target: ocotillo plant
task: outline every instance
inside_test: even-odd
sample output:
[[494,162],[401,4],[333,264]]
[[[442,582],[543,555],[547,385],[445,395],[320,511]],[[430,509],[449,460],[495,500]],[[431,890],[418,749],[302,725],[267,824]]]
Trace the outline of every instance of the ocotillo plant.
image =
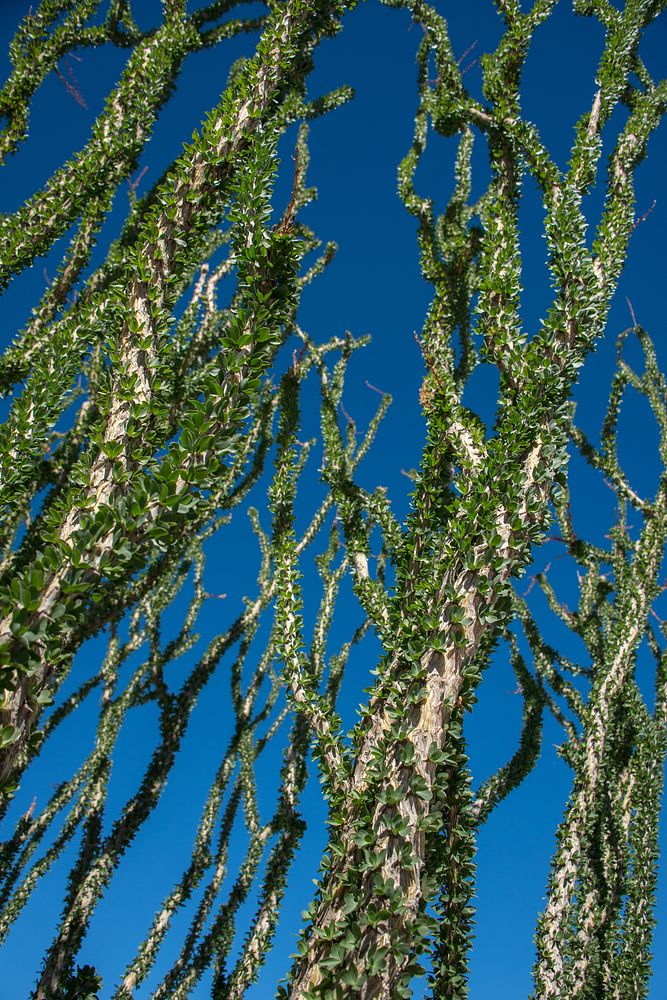
[[[643,371],[637,373],[621,356],[624,334],[619,339],[619,366],[611,390],[599,448],[594,447],[582,431],[573,427],[572,437],[585,459],[602,475],[618,497],[618,518],[607,536],[609,544],[603,548],[576,536],[564,492],[559,505],[560,537],[579,566],[579,606],[574,612],[559,600],[546,575],[537,578],[553,611],[584,644],[590,663],[572,665],[543,640],[524,603],[516,609],[531,648],[538,676],[568,703],[567,740],[561,751],[574,773],[573,789],[558,836],[549,885],[548,905],[538,924],[535,996],[644,996],[649,982],[657,851],[657,830],[666,746],[667,676],[665,672],[665,624],[652,607],[665,586],[661,576],[667,528],[664,473],[652,500],[636,494],[618,460],[619,413],[629,387],[647,400],[660,433],[660,456],[664,463],[667,428],[667,383],[657,364],[653,344],[641,326],[632,328],[643,349]],[[641,643],[654,665],[654,692],[647,698],[638,683]]]
[[[120,611],[132,576],[172,546],[185,515],[193,525],[209,518],[208,492],[226,472],[224,456],[231,451],[294,307],[295,265],[301,252],[288,215],[276,229],[267,227],[273,148],[281,127],[303,113],[301,96],[311,48],[333,23],[334,9],[301,6],[277,9],[266,25],[255,57],[238,71],[208,122],[154,190],[137,205],[106,265],[93,276],[74,307],[45,330],[33,323],[10,350],[5,379],[9,387],[21,376],[26,382],[3,429],[2,504],[11,588],[6,590],[0,629],[8,692],[4,710],[2,780],[9,783],[26,756],[40,704],[82,640]],[[2,249],[6,278],[22,269],[47,248],[81,210],[69,188],[91,199],[131,170],[138,151],[122,143],[123,127],[142,137],[150,123],[141,121],[137,109],[122,103],[128,92],[138,98],[143,115],[151,92],[158,106],[178,67],[171,53],[182,51],[181,32],[190,36],[190,48],[204,44],[211,30],[205,26],[227,6],[215,3],[190,16],[177,2],[165,5],[165,29],[136,40],[138,57],[129,61],[126,78],[111,96],[88,148],[66,167],[24,209],[3,219]],[[210,331],[194,344],[187,321],[181,337],[170,337],[172,309],[221,235],[215,228],[227,213],[233,223],[233,263],[238,273],[238,294],[219,339],[223,351],[210,361]],[[92,389],[76,423],[60,444],[58,460],[44,468],[44,451],[81,367]],[[31,14],[14,47],[18,75],[34,55],[32,41],[58,20],[64,5],[48,3],[36,27]],[[44,512],[17,553],[11,550],[12,535],[24,522],[34,492],[53,479],[53,467],[60,471]],[[58,284],[69,284],[87,258],[86,250],[101,219],[85,218]],[[114,5],[106,22],[108,35],[125,15],[125,5]],[[70,47],[77,45],[78,17],[67,23]],[[12,360],[18,355],[33,362],[19,374]],[[56,52],[65,45],[58,23]],[[23,97],[10,92],[11,107]],[[155,69],[148,57],[159,52]],[[186,385],[192,371],[198,384]],[[115,145],[121,137],[122,160]]]
[[[0,219],[0,266],[3,288],[75,226],[60,269],[2,360],[0,382],[14,397],[0,436],[1,535],[0,622],[2,789],[7,805],[27,764],[96,697],[100,700],[94,742],[40,810],[24,813],[2,847],[0,926],[4,936],[63,851],[76,846],[61,915],[34,988],[37,1000],[92,995],[101,988],[95,970],[76,962],[93,915],[129,847],[160,804],[202,693],[228,656],[233,716],[198,822],[192,854],[127,963],[112,996],[135,997],[168,949],[151,997],[186,998],[209,973],[214,997],[240,997],[257,977],[276,928],[291,862],[305,835],[299,807],[312,747],[327,803],[330,839],[287,984],[269,987],[291,998],[409,997],[424,955],[434,997],[465,998],[474,916],[475,830],[536,764],[543,712],[551,711],[564,730],[563,755],[574,775],[536,936],[535,997],[642,997],[648,982],[665,711],[664,629],[653,627],[665,533],[665,475],[653,500],[640,498],[621,469],[616,450],[617,416],[627,386],[646,397],[662,434],[667,433],[667,394],[649,338],[635,323],[646,366],[639,374],[620,356],[599,449],[574,424],[571,393],[584,360],[602,336],[636,222],[633,178],[667,103],[667,83],[653,81],[638,52],[643,32],[662,13],[662,2],[575,3],[576,14],[596,18],[606,33],[588,111],[579,119],[567,169],[561,169],[521,107],[521,74],[534,37],[556,1],[495,2],[505,26],[500,43],[482,59],[483,96],[468,91],[441,13],[419,0],[403,3],[423,32],[418,51],[418,108],[412,147],[399,167],[399,195],[417,223],[421,266],[432,300],[418,340],[426,369],[420,395],[427,436],[406,524],[395,518],[385,490],[362,488],[356,475],[390,401],[385,394],[363,437],[341,408],[345,374],[362,341],[349,335],[323,341],[299,323],[300,291],[332,260],[332,245],[309,267],[305,256],[321,244],[298,214],[310,200],[306,121],[348,100],[346,87],[310,102],[305,91],[319,41],[342,25],[347,3],[284,0],[254,19],[224,20],[235,4],[164,1],[162,24],[143,31],[124,0],[45,0],[21,25],[11,45],[12,73],[0,95],[5,157],[24,140],[33,93],[67,53],[108,43],[131,51],[125,70],[93,128],[90,142],[17,211]],[[130,175],[186,55],[242,32],[260,32],[255,53],[233,66],[227,87],[202,128],[146,196],[132,197],[125,225],[99,268],[87,266],[117,186]],[[248,509],[262,559],[256,593],[232,622],[189,662],[207,593],[203,583],[206,544],[253,489],[265,509]],[[515,756],[476,792],[471,788],[464,724],[497,643],[506,643],[525,701],[524,726]],[[575,664],[550,644],[515,586],[556,513],[567,554],[582,567],[579,607],[569,612],[546,576],[538,580],[551,606],[587,648],[590,662]],[[553,295],[546,318],[535,332],[522,326],[520,205],[528,178],[541,192]],[[577,536],[570,516],[566,470],[570,439],[617,492],[620,512],[609,550]],[[147,704],[157,712],[159,737],[138,785],[110,812],[109,783],[125,721]],[[353,733],[344,734],[335,703],[350,650],[371,630],[382,645],[376,680]],[[418,189],[418,172],[431,134],[458,139],[453,195],[442,215]],[[305,385],[319,383],[324,496],[304,522],[300,504],[312,441],[301,441]],[[471,374],[483,363],[500,376],[495,424],[490,430],[463,399]],[[279,137],[300,121],[291,196],[280,206],[273,195]],[[79,684],[69,675],[78,649],[104,629],[109,643],[98,670]],[[304,558],[320,537],[325,549],[316,559],[320,600],[313,622],[304,612]],[[332,653],[331,625],[348,576],[360,611]],[[637,652],[645,639],[657,663],[656,702],[648,702],[636,679]],[[282,754],[277,793],[268,819],[258,770],[276,745]],[[603,210],[590,238],[585,197],[603,187]],[[169,642],[162,637],[180,595],[188,601],[181,629]],[[176,913],[187,903],[192,918],[177,947],[172,944]],[[484,193],[473,176],[475,145],[487,153]],[[238,948],[241,910],[253,899],[257,906]],[[238,825],[245,828],[245,851],[232,872]],[[611,151],[606,179],[599,180],[604,137]],[[625,516],[630,505],[641,523],[635,538]],[[235,287],[222,304],[221,284],[229,277]],[[175,681],[174,664],[191,664]]]
[[[601,334],[633,225],[632,166],[663,111],[666,89],[646,80],[635,90],[627,75],[638,63],[634,41],[657,8],[594,6],[608,31],[590,111],[579,122],[567,172],[558,169],[534,128],[520,117],[519,83],[532,32],[554,5],[537,2],[526,15],[515,4],[502,4],[507,30],[497,50],[484,61],[484,107],[466,92],[442,19],[430,6],[417,3],[409,8],[426,31],[420,54],[422,96],[413,147],[398,173],[406,205],[419,218],[423,271],[434,287],[434,299],[421,338],[428,371],[421,394],[429,434],[413,501],[415,510],[404,534],[388,524],[384,509],[354,489],[331,416],[336,396],[324,385],[326,473],[336,498],[357,578],[357,592],[387,651],[351,748],[331,743],[329,729],[319,734],[334,826],[319,891],[294,969],[290,996],[315,996],[339,989],[341,980],[363,997],[409,995],[417,958],[434,934],[443,942],[435,975],[441,996],[456,996],[465,986],[465,915],[451,901],[442,867],[443,830],[454,815],[457,824],[446,832],[451,841],[469,842],[465,810],[445,810],[451,791],[449,770],[459,751],[460,715],[471,703],[486,652],[512,611],[510,578],[524,567],[547,522],[548,502],[561,478],[570,408],[568,398],[578,368]],[[546,321],[530,339],[520,326],[520,244],[517,215],[523,175],[531,174],[541,189],[555,295]],[[411,181],[430,128],[448,135],[461,133],[457,191],[443,217],[434,219],[431,201],[416,194]],[[498,413],[493,433],[486,439],[477,416],[462,406],[461,395],[473,357],[472,294],[476,295],[474,327],[486,360],[500,370]],[[600,135],[617,101],[627,101],[630,113],[611,155],[605,207],[590,250],[581,203],[593,180],[601,148]],[[369,520],[384,524],[398,571],[394,593],[385,597],[366,580],[363,522],[364,506]],[[469,206],[471,128],[486,134],[492,179],[480,203]],[[438,921],[426,907],[435,898]],[[285,610],[286,633],[294,620]],[[429,79],[432,58],[438,76]]]

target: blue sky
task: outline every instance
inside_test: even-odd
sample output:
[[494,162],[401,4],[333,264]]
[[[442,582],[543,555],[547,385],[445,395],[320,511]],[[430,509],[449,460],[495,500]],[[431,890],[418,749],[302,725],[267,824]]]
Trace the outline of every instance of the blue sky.
[[[408,512],[410,482],[400,471],[417,466],[424,432],[417,397],[424,366],[412,332],[421,328],[430,293],[419,272],[414,223],[396,195],[396,166],[411,144],[416,97],[414,54],[421,34],[406,14],[368,0],[346,16],[343,33],[322,43],[308,87],[314,97],[346,82],[357,91],[353,102],[312,124],[310,178],[320,195],[303,217],[323,239],[341,244],[335,262],[305,293],[300,322],[318,341],[349,331],[374,338],[351,364],[344,405],[364,425],[377,402],[365,379],[393,394],[394,403],[360,475],[364,486],[385,485],[400,517]],[[543,758],[531,776],[492,817],[479,836],[477,918],[470,987],[471,1000],[512,1000],[529,995],[535,918],[542,906],[555,829],[567,798],[569,776],[552,745],[561,739],[554,725],[546,725]],[[95,917],[80,956],[103,973],[106,998],[161,900],[160,878],[179,873],[187,857],[199,806],[220,751],[228,711],[227,672],[220,670],[195,716],[180,761],[158,810],[138,836]],[[614,355],[613,337],[630,323],[625,296],[656,341],[662,362],[667,365],[664,325],[667,201],[661,167],[667,160],[667,130],[664,125],[652,140],[648,159],[637,175],[637,213],[656,207],[634,234],[630,255],[610,317],[609,337],[586,363],[576,395],[580,423],[594,432],[603,411]],[[127,56],[102,49],[70,62],[90,110],[79,107],[52,73],[35,99],[29,140],[3,170],[0,211],[13,211],[27,194],[37,189],[64,158],[85,144],[93,114],[99,111]],[[524,112],[537,123],[559,164],[565,165],[574,122],[590,103],[601,33],[594,22],[574,17],[564,1],[536,37],[524,78]],[[146,185],[157,178],[217,99],[231,62],[248,49],[249,39],[236,39],[215,50],[191,56],[143,158]],[[0,1000],[22,1000],[27,997],[62,903],[60,894],[75,853],[69,848],[13,928],[0,961]],[[507,658],[499,654],[482,682],[479,703],[468,725],[472,771],[479,781],[511,755],[518,733],[522,705]],[[310,781],[301,807],[309,825],[303,850],[294,867],[276,940],[259,984],[247,994],[256,1000],[272,996],[276,980],[286,971],[302,909],[308,904],[324,835],[318,782]],[[201,631],[206,638],[238,612],[241,595],[254,593],[257,560],[241,516],[209,548],[207,590],[231,594],[225,604],[207,605]],[[528,183],[522,217],[524,249],[524,322],[532,332],[549,305],[549,288],[538,198]],[[449,22],[455,54],[476,45],[468,60],[494,47],[501,27],[490,0],[470,0],[464,4],[438,3]],[[93,705],[28,775],[11,814],[15,817],[73,766],[72,738],[89,739]],[[155,718],[148,712],[134,716],[119,744],[110,796],[112,807],[138,779],[155,734]],[[623,440],[627,473],[640,492],[656,486],[655,436],[640,405],[629,406]],[[603,535],[613,511],[612,495],[578,464],[574,464],[575,522],[582,534]],[[453,144],[435,137],[418,173],[417,186],[443,206],[451,193]],[[3,339],[21,327],[44,280],[42,260],[12,285],[1,302]],[[369,638],[352,658],[340,699],[345,723],[349,724],[378,652]],[[654,75],[665,75],[666,24],[664,19],[647,32],[643,55]],[[491,419],[493,382],[487,369],[474,374],[466,401]],[[5,74],[7,40],[28,3],[4,0],[0,6],[0,57]],[[275,199],[279,206],[289,200],[292,132],[281,146],[283,162]],[[651,1000],[667,999],[667,960],[658,947]],[[337,637],[342,642],[359,620],[349,595],[343,598]],[[98,638],[77,658],[78,677],[94,670],[103,647]],[[148,25],[158,16],[158,0],[140,0],[140,23]],[[667,915],[667,881],[661,876],[657,942]],[[122,190],[105,233],[110,238],[119,227],[125,195]],[[466,78],[473,90],[479,88],[480,68],[473,64]],[[315,470],[304,503],[312,503],[319,490]],[[475,161],[480,189],[487,175],[481,153]],[[137,996],[148,997],[160,978],[152,975]],[[541,565],[553,556],[553,544],[537,557]],[[590,199],[591,219],[600,208],[595,196]],[[204,980],[192,996],[208,996]],[[267,764],[265,780],[270,787],[273,761]]]

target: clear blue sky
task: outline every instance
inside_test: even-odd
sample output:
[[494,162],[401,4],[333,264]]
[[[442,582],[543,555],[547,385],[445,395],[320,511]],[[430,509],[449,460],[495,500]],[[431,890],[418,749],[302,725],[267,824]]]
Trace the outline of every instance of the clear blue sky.
[[[396,165],[410,146],[416,98],[414,54],[421,34],[404,11],[393,11],[368,0],[347,16],[342,34],[321,44],[309,85],[313,97],[346,82],[355,87],[356,100],[313,124],[311,177],[320,198],[303,216],[322,238],[340,243],[339,257],[304,296],[301,323],[318,341],[346,331],[373,335],[372,345],[357,356],[351,368],[345,406],[363,425],[377,401],[364,379],[393,394],[395,402],[361,474],[365,485],[385,484],[400,516],[407,512],[410,483],[400,470],[417,466],[424,432],[416,396],[424,368],[412,332],[421,328],[429,292],[419,274],[414,224],[396,195]],[[529,993],[535,918],[542,907],[555,830],[567,797],[569,776],[552,747],[561,738],[554,725],[546,724],[543,760],[525,783],[493,816],[479,837],[477,921],[470,990],[471,1000],[517,1000]],[[187,857],[200,802],[217,759],[228,713],[227,677],[224,666],[194,718],[181,761],[160,806],[132,846],[94,919],[80,956],[104,976],[106,999],[157,908],[169,874],[176,876]],[[667,129],[663,126],[651,143],[648,162],[638,171],[638,215],[657,205],[634,235],[630,257],[612,312],[608,340],[586,364],[577,394],[579,420],[594,432],[603,408],[614,355],[612,338],[629,323],[625,295],[632,300],[640,322],[652,333],[666,367],[665,295],[667,191],[661,172],[667,159]],[[71,63],[90,110],[79,107],[52,73],[36,97],[29,140],[1,173],[0,211],[12,211],[70,154],[84,145],[92,123],[127,56],[103,49]],[[536,38],[525,73],[524,106],[561,165],[565,165],[575,120],[590,104],[600,33],[595,23],[574,17],[564,1]],[[190,58],[141,162],[149,167],[143,185],[151,183],[178,152],[222,90],[230,63],[249,48],[248,38]],[[70,849],[24,911],[0,958],[0,1000],[25,1000],[60,910],[60,894],[75,853]],[[478,705],[468,727],[473,774],[480,781],[512,753],[522,710],[507,660],[499,655],[483,681]],[[308,904],[323,841],[323,814],[317,781],[310,782],[302,805],[309,827],[301,856],[294,866],[279,931],[259,985],[248,993],[255,1000],[271,997],[278,978],[286,971],[302,909]],[[253,593],[257,564],[240,516],[237,529],[210,546],[206,583],[209,591],[230,593],[224,608],[209,606],[201,631],[207,637],[239,611],[241,595]],[[532,331],[550,303],[539,201],[528,188],[524,214],[524,323]],[[448,18],[456,54],[477,43],[470,60],[495,46],[501,27],[490,0],[437,4]],[[624,439],[628,474],[641,492],[656,485],[655,436],[641,407],[630,408]],[[154,717],[137,716],[120,744],[110,801],[120,805],[123,791],[137,781],[154,735]],[[576,522],[581,533],[603,534],[613,510],[612,495],[576,464],[573,471]],[[39,802],[72,765],[72,729],[26,779],[11,815],[21,815],[36,794]],[[44,281],[42,260],[12,285],[0,304],[3,344],[22,325]],[[420,189],[444,205],[452,189],[452,144],[435,138],[417,178]],[[341,695],[344,719],[349,725],[377,652],[369,639],[351,662]],[[667,959],[660,947],[667,915],[667,880],[660,881],[658,948],[651,1000],[667,1000]],[[657,77],[667,72],[665,19],[648,32],[642,54]],[[28,2],[3,0],[0,4],[0,59],[7,74],[6,43]],[[475,374],[467,401],[491,417],[488,372]],[[289,199],[292,134],[284,142],[277,203]],[[97,640],[76,661],[82,676],[95,668],[102,646]],[[139,0],[140,23],[158,21],[159,0]],[[147,998],[160,979],[149,977],[137,996]],[[479,88],[480,68],[474,65],[466,78],[472,88]],[[349,601],[352,620],[336,633],[343,639],[358,620]],[[121,213],[116,211],[106,231],[116,232]],[[484,183],[484,162],[478,158],[479,186]],[[205,980],[193,995],[207,996]],[[554,553],[538,554],[542,566]],[[593,216],[600,203],[590,199]],[[83,714],[82,733],[91,719]]]

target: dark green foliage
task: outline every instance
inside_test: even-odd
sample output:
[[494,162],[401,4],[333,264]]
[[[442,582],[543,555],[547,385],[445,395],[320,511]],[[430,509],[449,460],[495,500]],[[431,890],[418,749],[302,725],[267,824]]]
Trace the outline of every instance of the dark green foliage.
[[63,976],[61,984],[51,995],[50,1000],[100,1000],[98,991],[102,989],[102,979],[97,974],[95,968],[89,965],[76,966],[76,972],[67,973]]
[[[275,932],[290,866],[306,829],[298,810],[311,752],[321,771],[330,834],[315,898],[307,911],[290,978],[278,995],[315,999],[407,997],[427,958],[433,997],[465,1000],[474,920],[476,830],[532,770],[540,756],[545,713],[560,723],[573,782],[537,932],[535,1000],[636,1000],[647,995],[666,706],[665,629],[652,619],[667,528],[665,476],[653,500],[638,496],[619,465],[618,416],[627,389],[645,396],[661,431],[660,464],[667,462],[667,389],[647,333],[634,325],[646,364],[638,373],[620,356],[598,448],[573,421],[571,393],[584,360],[602,336],[635,223],[633,177],[667,102],[667,84],[653,82],[638,55],[638,42],[664,5],[646,0],[576,4],[579,14],[598,18],[606,33],[590,110],[577,123],[568,168],[560,170],[521,108],[521,75],[535,33],[554,8],[554,0],[538,0],[525,12],[515,0],[496,0],[505,27],[497,48],[482,60],[483,99],[468,92],[441,14],[422,0],[399,0],[424,31],[417,55],[419,93],[413,144],[398,170],[399,195],[417,223],[421,271],[433,294],[419,339],[426,369],[420,399],[427,429],[408,520],[397,522],[384,489],[362,489],[356,474],[391,400],[384,395],[362,438],[341,410],[346,370],[363,342],[348,335],[321,345],[297,324],[301,290],[333,259],[332,244],[308,267],[304,258],[321,244],[298,216],[315,195],[306,185],[307,121],[349,98],[347,87],[308,103],[305,86],[320,39],[339,30],[346,2],[284,0],[258,18],[220,21],[236,4],[217,0],[190,12],[181,0],[164,0],[162,24],[140,32],[126,0],[45,0],[21,25],[11,45],[12,73],[0,93],[0,152],[9,156],[25,137],[32,95],[65,53],[106,43],[129,49],[128,64],[84,147],[15,213],[0,220],[0,285],[4,286],[75,225],[60,269],[0,364],[0,389],[16,395],[0,434],[0,781],[7,802],[32,756],[49,752],[49,737],[93,695],[99,700],[95,742],[37,815],[29,809],[1,850],[0,935],[4,937],[42,879],[75,838],[79,848],[67,881],[61,921],[44,958],[35,1000],[93,997],[102,986],[93,968],[74,966],[91,919],[125,853],[160,803],[201,696],[227,657],[233,719],[203,803],[190,858],[131,957],[113,997],[130,999],[152,970],[179,908],[189,904],[192,916],[152,996],[166,1000],[187,997],[211,968],[215,997],[240,997],[257,976]],[[123,232],[86,282],[81,279],[119,183],[130,175],[187,54],[245,31],[260,33],[254,54],[234,64],[220,101],[163,177],[140,199],[133,191]],[[218,634],[197,648],[196,623],[209,594],[204,587],[205,545],[253,491],[265,488],[267,512],[247,509],[261,558],[256,593]],[[465,720],[495,649],[507,650],[525,705],[516,751],[475,792],[468,768]],[[564,608],[547,574],[535,579],[552,610],[583,643],[591,663],[573,664],[541,636],[528,600],[514,589],[555,514],[567,555],[580,569],[579,608]],[[553,296],[546,318],[535,333],[523,329],[519,213],[526,179],[541,192]],[[620,507],[605,550],[575,535],[568,507],[567,450],[570,440],[615,489]],[[156,745],[136,788],[113,818],[108,814],[107,792],[118,741],[126,719],[148,705],[158,722]],[[382,647],[376,680],[352,734],[343,734],[335,703],[350,650],[372,628]],[[415,188],[415,176],[432,133],[458,140],[453,194],[442,215]],[[308,377],[320,383],[323,500],[303,521],[299,500],[313,441],[301,441],[303,388]],[[500,385],[493,428],[462,402],[469,377],[480,363],[496,368]],[[105,629],[109,642],[98,672],[62,701],[58,692],[81,645]],[[300,121],[291,197],[277,222],[274,189],[279,138]],[[328,638],[341,589],[349,574],[361,617],[335,653]],[[279,787],[268,819],[260,808],[256,770],[274,746],[281,745]],[[324,544],[314,563],[321,595],[309,635],[304,607],[305,554],[317,538]],[[635,678],[642,641],[656,660],[656,697],[649,706]],[[607,179],[597,181],[603,134],[622,105],[628,114],[614,135]],[[473,203],[473,144],[486,149],[490,181]],[[583,199],[601,182],[605,204],[591,242]],[[161,636],[179,593],[190,597],[181,627],[167,644]],[[257,904],[239,953],[233,951],[240,910],[251,899]],[[228,873],[229,846],[241,827],[246,850],[236,872]],[[637,538],[627,524],[629,507],[642,519]],[[229,274],[234,288],[222,305],[218,287]],[[299,340],[290,360],[281,349],[292,335]]]

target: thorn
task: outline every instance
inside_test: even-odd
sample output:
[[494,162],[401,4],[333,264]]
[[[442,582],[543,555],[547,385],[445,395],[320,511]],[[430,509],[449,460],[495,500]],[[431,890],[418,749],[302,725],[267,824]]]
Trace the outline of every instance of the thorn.
[[355,434],[359,432],[356,431],[356,423],[346,410],[342,402],[339,405],[341,412],[348,422],[348,425],[352,426],[355,430]]
[[36,805],[37,801],[37,797],[35,796],[32,801],[26,812],[25,812],[21,818],[26,821],[30,819],[34,812]]
[[125,179],[128,186],[128,197],[131,199],[136,192],[137,187],[144,176],[148,169],[148,166],[144,166],[134,181],[130,181],[130,178]]
[[462,54],[457,60],[457,65],[461,66],[460,65],[463,61],[476,47],[478,43],[478,39],[475,39]]
[[89,110],[86,102],[80,89],[74,73],[67,61],[67,57],[63,57],[63,62],[68,74],[69,80],[67,80],[57,64],[55,65],[54,70],[57,76],[63,84],[66,90],[75,101],[85,110]]
[[654,199],[651,205],[647,211],[640,217],[633,223],[632,232],[647,219],[656,207],[656,199]]
[[439,389],[444,392],[444,388],[434,364],[433,360],[427,352],[426,348],[416,331],[413,331],[413,336],[421,351],[424,361],[438,388]]
[[[535,585],[535,584],[539,582],[541,577],[545,579],[552,566],[552,561],[549,561],[545,566],[543,570],[532,575],[528,578],[531,581],[528,587],[524,592],[524,596],[526,596],[531,592]],[[559,559],[564,557],[567,553],[563,553],[562,555],[555,557]]]
[[632,320],[633,328],[637,328],[639,324],[637,322],[636,316],[634,310],[633,305],[629,297],[626,296],[626,301]]
[[293,157],[295,165],[292,191],[290,201],[278,227],[278,232],[285,234],[291,232],[295,214],[295,204],[297,196],[299,184],[299,153],[297,144]]
[[[478,41],[476,38],[457,60],[457,65],[460,67],[463,61],[477,46]],[[476,58],[471,61],[461,68],[461,77],[465,76],[465,75],[480,61]]]
[[478,64],[479,59],[474,59],[469,63],[461,69],[461,77],[465,76],[474,66]]
[[292,353],[292,373],[296,378],[298,365],[302,359],[306,351],[306,346],[305,344],[297,351],[295,348]]

